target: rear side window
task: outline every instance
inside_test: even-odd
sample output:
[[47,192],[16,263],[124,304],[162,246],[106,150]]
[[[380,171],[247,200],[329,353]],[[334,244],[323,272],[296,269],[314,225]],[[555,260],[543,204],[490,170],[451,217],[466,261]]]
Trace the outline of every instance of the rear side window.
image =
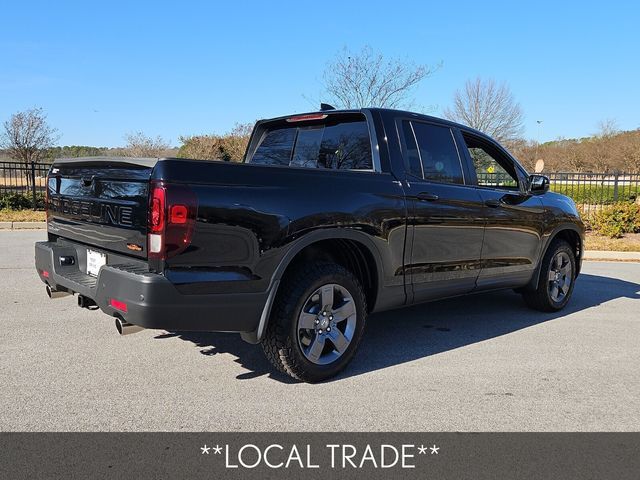
[[414,175],[418,176],[430,181],[459,184],[463,184],[464,180],[461,163],[453,133],[448,127],[413,121],[403,121],[403,128],[406,146],[406,161],[408,170]]
[[359,170],[372,170],[372,155],[368,127],[366,121],[362,120],[355,121],[332,121],[319,125],[302,125],[298,126],[276,125],[270,129],[268,124],[253,154],[247,162],[256,164],[290,166],[313,168]]

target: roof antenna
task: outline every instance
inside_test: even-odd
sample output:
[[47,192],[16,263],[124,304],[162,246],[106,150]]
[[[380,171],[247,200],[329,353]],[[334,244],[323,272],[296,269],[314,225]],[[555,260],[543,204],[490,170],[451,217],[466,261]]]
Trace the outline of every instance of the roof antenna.
[[322,111],[335,110],[337,109],[333,106],[329,104],[325,103],[321,103],[320,106],[320,110]]

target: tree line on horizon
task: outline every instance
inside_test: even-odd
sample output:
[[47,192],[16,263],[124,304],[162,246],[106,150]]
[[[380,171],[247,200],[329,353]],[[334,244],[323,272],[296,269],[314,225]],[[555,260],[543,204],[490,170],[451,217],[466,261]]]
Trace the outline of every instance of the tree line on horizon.
[[583,173],[587,172],[606,173],[616,172],[635,173],[640,173],[640,129],[628,131],[613,131],[601,130],[591,136],[578,139],[560,139],[539,144],[532,141],[518,140],[506,144],[511,153],[529,170],[533,172],[538,159],[544,160],[544,172],[572,172]]
[[[443,111],[443,117],[482,131],[505,145],[528,169],[533,170],[537,160],[544,159],[545,171],[605,172],[616,171],[640,173],[640,129],[621,133],[613,120],[601,122],[597,133],[592,136],[579,139],[563,139],[542,143],[524,139],[524,112],[507,85],[490,79],[475,78],[468,80],[462,88],[455,91],[452,104]],[[125,146],[113,148],[89,146],[56,146],[59,136],[57,130],[49,125],[46,115],[40,107],[13,114],[3,125],[0,135],[0,156],[20,161],[24,163],[49,161],[61,157],[108,156],[152,157],[178,157],[207,160],[242,161],[253,125],[249,123],[238,123],[230,131],[222,134],[180,136],[180,147],[173,147],[160,136],[151,137],[141,131],[125,134]],[[327,64],[323,77],[322,99],[339,108],[379,107],[420,110],[425,109],[415,106],[414,92],[418,85],[437,71],[442,64],[432,66],[417,64],[401,58],[387,58],[367,46],[356,53],[344,48]]]

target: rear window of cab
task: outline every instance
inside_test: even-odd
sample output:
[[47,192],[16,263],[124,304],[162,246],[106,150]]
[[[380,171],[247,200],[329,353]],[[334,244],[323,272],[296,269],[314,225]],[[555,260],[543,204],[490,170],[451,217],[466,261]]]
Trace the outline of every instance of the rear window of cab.
[[250,150],[246,162],[253,164],[287,166],[324,169],[369,170],[373,169],[371,146],[367,122],[362,115],[337,115],[333,114],[321,120],[299,121],[285,120],[261,125],[261,131],[257,132],[259,138],[254,148]]

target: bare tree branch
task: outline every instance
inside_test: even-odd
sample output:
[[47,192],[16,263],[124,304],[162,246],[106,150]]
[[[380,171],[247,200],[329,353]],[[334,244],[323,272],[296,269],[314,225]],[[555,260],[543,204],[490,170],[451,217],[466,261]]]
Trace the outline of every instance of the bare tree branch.
[[385,59],[382,54],[374,53],[371,47],[365,46],[361,51],[354,53],[345,48],[337,54],[334,60],[328,64],[323,77],[324,89],[327,101],[340,108],[384,107],[389,108],[408,108],[412,103],[411,92],[421,81],[433,74],[440,66],[431,67],[424,65],[418,65],[398,59]]
[[610,138],[614,136],[619,133],[619,128],[616,119],[609,118],[598,122],[598,131],[594,135],[595,137],[603,139]]
[[143,132],[139,131],[137,132],[129,133],[124,136],[127,143],[124,149],[125,154],[132,157],[142,158],[143,157],[159,157],[164,156],[166,152],[170,149],[170,145],[160,136],[153,138],[146,135]]
[[4,148],[10,157],[28,164],[32,161],[37,162],[41,160],[45,155],[48,148],[52,147],[59,138],[57,130],[48,124],[46,115],[41,108],[34,108],[29,110],[24,111],[13,114],[3,125],[3,130],[0,134],[0,148]]
[[[0,148],[3,148],[10,157],[21,162],[27,167],[33,162],[39,162],[59,138],[57,130],[48,124],[46,115],[40,107],[13,114],[3,125],[3,130],[0,134]],[[32,181],[30,172],[27,176],[27,185]]]
[[515,140],[521,137],[524,130],[523,126],[524,116],[521,106],[515,101],[511,92],[506,84],[497,85],[494,80],[484,80],[477,78],[465,83],[464,89],[455,91],[453,107],[445,109],[444,116],[449,119],[464,124],[488,134],[499,141],[506,142]]

